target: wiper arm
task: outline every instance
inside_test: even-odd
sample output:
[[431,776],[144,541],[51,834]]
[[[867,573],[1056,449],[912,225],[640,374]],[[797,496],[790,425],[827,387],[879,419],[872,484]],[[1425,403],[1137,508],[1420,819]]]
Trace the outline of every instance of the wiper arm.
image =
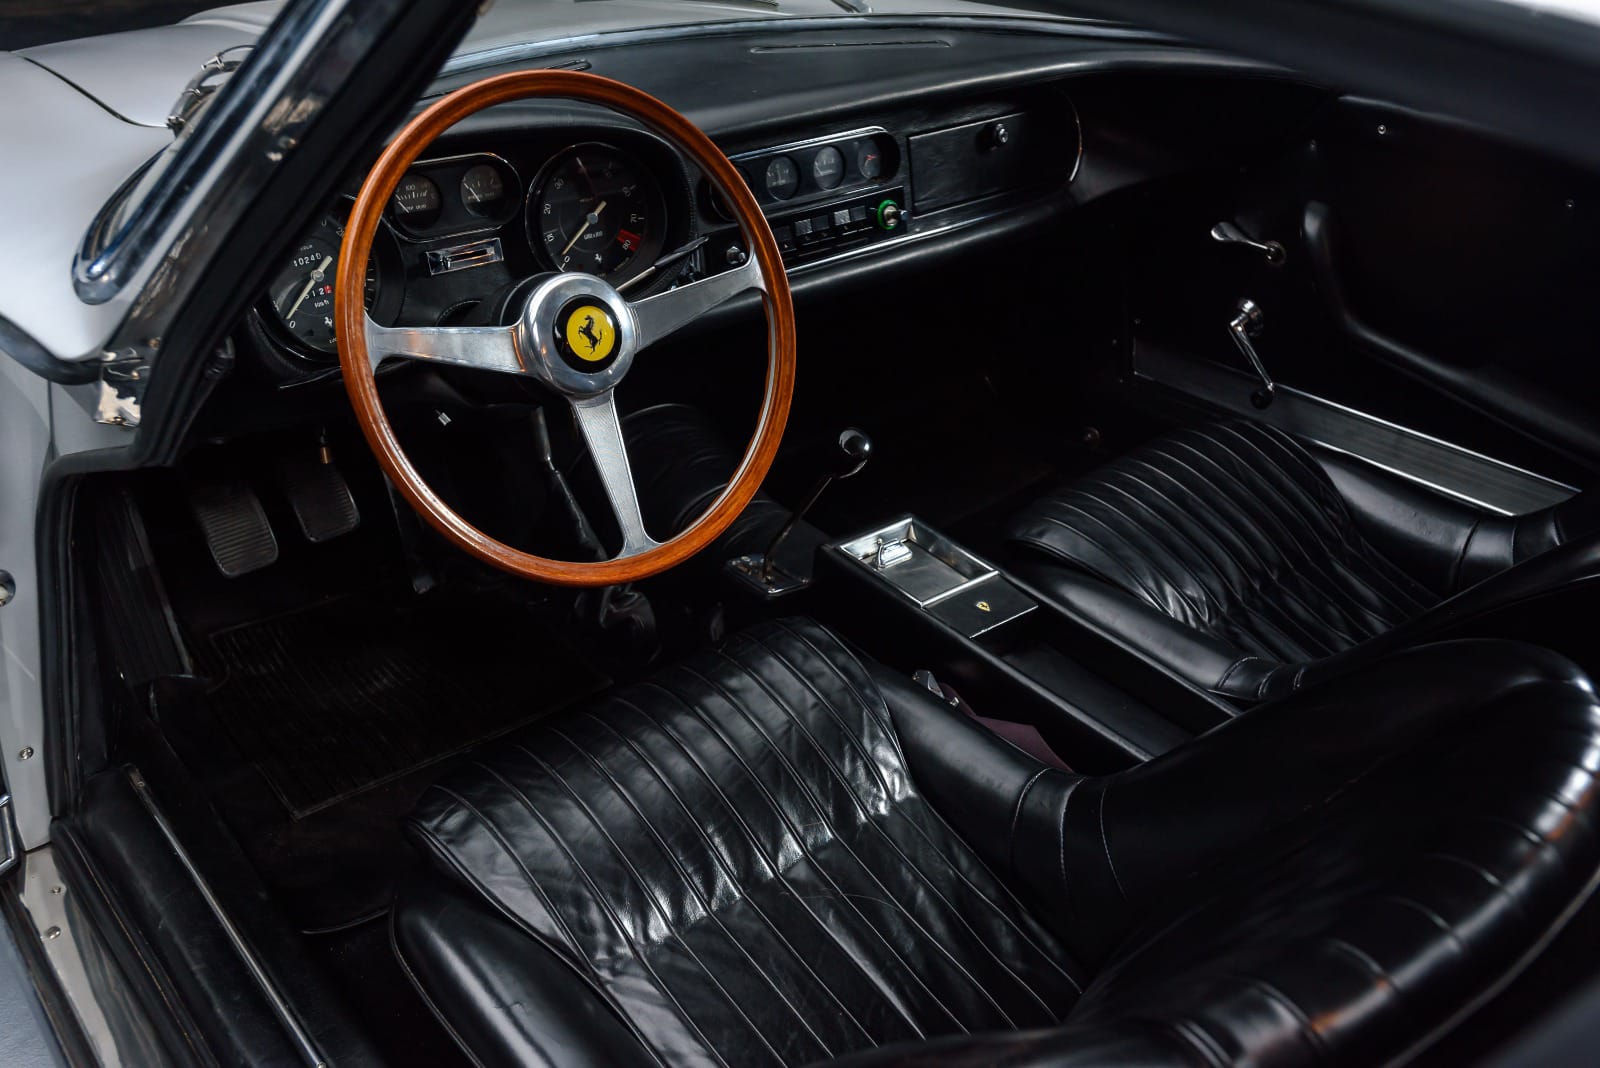
[[867,14],[871,13],[871,7],[867,0],[832,0],[837,6],[847,11],[859,14]]

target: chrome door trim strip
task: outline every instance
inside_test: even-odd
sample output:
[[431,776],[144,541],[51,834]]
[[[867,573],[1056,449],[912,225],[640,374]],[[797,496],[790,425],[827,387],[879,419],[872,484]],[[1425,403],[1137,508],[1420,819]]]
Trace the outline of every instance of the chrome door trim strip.
[[[1578,488],[1539,473],[1384,418],[1297,388],[1279,385],[1275,404],[1264,410],[1253,409],[1248,400],[1252,379],[1240,372],[1150,346],[1138,346],[1133,359],[1133,377],[1233,413],[1269,423],[1324,448],[1356,459],[1423,487],[1500,514],[1520,514],[1556,504],[1574,495]],[[1501,493],[1486,493],[1480,488],[1447,483],[1394,463],[1305,426],[1293,416],[1297,406],[1302,411],[1364,425],[1390,435],[1414,449],[1422,449],[1446,460],[1499,477]]]

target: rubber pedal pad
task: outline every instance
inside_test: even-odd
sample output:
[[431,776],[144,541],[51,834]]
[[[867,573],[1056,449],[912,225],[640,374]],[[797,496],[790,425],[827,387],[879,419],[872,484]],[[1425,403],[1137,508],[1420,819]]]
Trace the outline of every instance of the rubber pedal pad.
[[188,489],[190,509],[201,528],[209,551],[220,572],[226,577],[234,578],[266,568],[279,558],[278,542],[259,498],[248,482],[241,477],[225,475],[214,478],[190,481]]
[[282,485],[302,534],[311,543],[321,543],[351,532],[359,526],[362,517],[349,485],[336,464],[316,453],[303,456],[293,456],[283,460],[280,471]]

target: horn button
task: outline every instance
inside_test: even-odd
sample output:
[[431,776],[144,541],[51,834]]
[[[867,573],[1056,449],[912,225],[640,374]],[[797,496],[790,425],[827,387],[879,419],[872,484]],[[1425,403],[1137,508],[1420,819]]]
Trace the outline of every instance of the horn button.
[[536,373],[558,391],[573,396],[590,396],[613,388],[625,374],[637,346],[637,331],[630,308],[609,284],[594,276],[561,273],[538,285],[527,297],[518,327],[526,359]]

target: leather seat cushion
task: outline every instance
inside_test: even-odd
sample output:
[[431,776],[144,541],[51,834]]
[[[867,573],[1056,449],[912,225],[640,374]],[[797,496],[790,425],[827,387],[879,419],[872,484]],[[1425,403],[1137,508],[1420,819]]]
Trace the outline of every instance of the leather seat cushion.
[[1297,664],[1340,652],[1386,631],[1437,604],[1442,596],[1411,577],[1364,537],[1343,497],[1306,449],[1280,430],[1249,421],[1177,430],[1036,501],[1008,524],[1009,540],[1046,567],[1066,567],[1122,591],[1153,610],[1251,657]]
[[1420,1045],[1512,974],[1592,888],[1600,858],[1600,715],[1591,685],[1567,662],[1534,648],[1484,641],[1427,645],[1253,711],[1151,762],[1092,777],[1046,767],[809,622],[767,623],[647,680],[503,740],[453,772],[423,798],[408,830],[434,860],[432,877],[397,904],[393,931],[403,964],[474,1056],[486,1064],[802,1064],[845,1056],[861,1066],[945,1062],[1013,1065],[1382,1063]]
[[[514,737],[429,791],[410,823],[410,833],[459,883],[480,895],[540,948],[528,967],[549,969],[558,987],[578,977],[670,1063],[797,1064],[886,1043],[943,1034],[1052,1024],[1070,1008],[1081,984],[1061,947],[924,800],[906,770],[884,700],[866,667],[826,631],[811,623],[766,627],[572,715]],[[439,947],[423,945],[429,924],[396,926],[403,954],[416,970],[437,972]],[[528,1053],[501,1034],[500,1059],[514,1063]],[[540,1011],[512,1002],[502,1012]]]

